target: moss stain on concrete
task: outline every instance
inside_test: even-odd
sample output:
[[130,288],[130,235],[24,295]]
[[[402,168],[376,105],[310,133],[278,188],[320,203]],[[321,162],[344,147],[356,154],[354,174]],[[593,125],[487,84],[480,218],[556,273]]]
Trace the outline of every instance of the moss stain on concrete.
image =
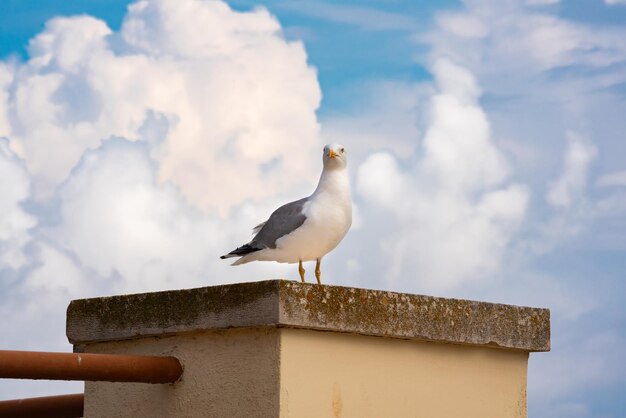
[[276,292],[277,286],[276,281],[265,281],[239,284],[237,286],[227,285],[190,289],[127,295],[89,299],[75,300],[71,302],[68,308],[68,317],[77,316],[96,318],[103,327],[127,328],[140,324],[150,324],[156,327],[183,326],[193,324],[199,317],[209,314],[218,315],[229,309],[236,309]]
[[[293,281],[272,280],[267,281],[208,287],[193,289],[118,296],[73,301],[68,308],[68,336],[74,341],[83,342],[100,337],[105,340],[116,335],[163,335],[168,333],[250,326],[255,323],[259,326],[292,327],[443,342],[501,347],[534,351],[548,351],[550,347],[550,315],[548,310],[490,303],[335,286],[318,285]],[[257,322],[253,320],[260,315],[259,309],[264,309],[267,315]]]
[[281,282],[281,303],[287,317],[303,317],[313,328],[340,327],[364,334],[383,335],[460,343],[490,345],[499,347],[534,346],[542,351],[549,350],[549,310],[455,299],[447,299],[425,296],[333,286],[319,286],[294,282]]

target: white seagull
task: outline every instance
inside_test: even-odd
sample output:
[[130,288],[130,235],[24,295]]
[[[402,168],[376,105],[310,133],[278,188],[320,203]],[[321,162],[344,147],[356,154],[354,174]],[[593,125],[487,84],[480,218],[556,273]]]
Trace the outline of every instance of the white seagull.
[[316,260],[315,274],[319,285],[321,282],[320,264],[323,257],[337,246],[349,230],[352,220],[352,206],[347,167],[347,153],[344,146],[337,144],[329,144],[323,148],[323,170],[317,187],[311,196],[283,205],[273,212],[268,220],[256,226],[252,232],[256,234],[251,241],[222,256],[220,258],[241,257],[231,265],[238,265],[254,261],[275,261],[281,263],[299,263],[300,280],[305,281],[305,271],[302,265],[303,261]]

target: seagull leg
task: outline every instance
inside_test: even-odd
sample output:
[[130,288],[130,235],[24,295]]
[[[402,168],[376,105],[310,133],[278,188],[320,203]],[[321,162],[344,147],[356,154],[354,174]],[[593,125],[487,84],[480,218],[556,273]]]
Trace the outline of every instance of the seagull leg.
[[315,275],[317,280],[318,284],[321,284],[321,271],[320,269],[321,259],[318,258],[316,261]]
[[304,284],[305,281],[305,270],[302,265],[302,261],[300,259],[299,264],[299,272],[301,279]]

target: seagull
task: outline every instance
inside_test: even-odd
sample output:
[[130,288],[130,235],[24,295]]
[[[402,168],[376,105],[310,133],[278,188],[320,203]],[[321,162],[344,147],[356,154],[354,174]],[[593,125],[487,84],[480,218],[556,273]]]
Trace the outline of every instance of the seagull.
[[276,209],[266,221],[256,226],[253,230],[254,237],[251,241],[220,257],[221,259],[241,257],[231,265],[239,265],[254,261],[275,261],[281,263],[299,263],[299,273],[301,280],[305,283],[305,272],[302,262],[316,260],[315,274],[318,284],[321,284],[321,272],[320,267],[322,258],[339,244],[350,228],[352,221],[352,206],[348,174],[346,169],[347,163],[347,153],[344,146],[337,144],[327,144],[323,150],[323,168],[318,185],[312,195],[286,204]]

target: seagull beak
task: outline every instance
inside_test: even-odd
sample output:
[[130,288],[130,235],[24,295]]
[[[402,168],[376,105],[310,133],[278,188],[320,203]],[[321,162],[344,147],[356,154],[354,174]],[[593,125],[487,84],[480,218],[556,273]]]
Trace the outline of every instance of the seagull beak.
[[334,158],[338,157],[338,155],[334,150],[330,149],[328,154],[330,158]]

